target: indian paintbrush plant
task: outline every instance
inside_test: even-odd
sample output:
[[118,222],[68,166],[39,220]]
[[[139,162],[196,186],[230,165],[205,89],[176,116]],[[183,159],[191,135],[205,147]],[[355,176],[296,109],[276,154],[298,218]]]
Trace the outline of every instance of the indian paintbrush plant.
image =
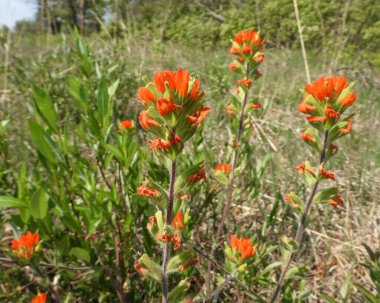
[[[284,237],[283,242],[285,243],[284,256],[284,265],[271,301],[273,303],[277,300],[285,280],[287,274],[301,247],[304,232],[310,222],[309,215],[312,209],[313,205],[322,204],[328,205],[334,209],[343,205],[343,199],[336,186],[330,186],[331,181],[335,182],[335,175],[330,169],[330,160],[337,153],[338,148],[334,143],[351,132],[353,122],[351,118],[353,115],[344,115],[356,100],[358,95],[351,91],[354,83],[349,83],[345,77],[321,77],[312,83],[305,85],[305,92],[303,96],[303,100],[298,104],[298,108],[301,113],[306,114],[306,119],[309,125],[301,134],[301,139],[317,154],[317,159],[312,162],[306,160],[295,168],[311,190],[306,202],[302,201],[295,192],[291,192],[285,195],[285,200],[289,202],[299,217],[299,223],[294,240]],[[321,190],[319,187],[326,184]]]
[[168,163],[169,177],[169,188],[166,190],[153,180],[148,178],[138,189],[138,195],[149,197],[156,207],[157,211],[154,216],[150,217],[147,228],[162,247],[162,260],[161,265],[156,264],[146,253],[135,263],[136,270],[142,274],[154,279],[160,283],[162,288],[162,303],[182,301],[189,284],[188,280],[183,280],[170,291],[168,275],[173,272],[181,271],[197,262],[196,258],[188,251],[181,246],[181,231],[186,223],[186,217],[188,206],[185,202],[186,190],[195,182],[206,177],[202,166],[195,167],[180,174],[176,171],[179,166],[178,159],[186,143],[193,135],[211,109],[202,106],[202,100],[205,92],[200,89],[200,81],[195,75],[190,75],[189,71],[180,68],[177,72],[167,70],[154,73],[153,82],[146,80],[146,86],[139,89],[138,96],[145,109],[139,115],[139,120],[142,128],[154,135],[155,139],[148,141],[149,147],[160,161]]

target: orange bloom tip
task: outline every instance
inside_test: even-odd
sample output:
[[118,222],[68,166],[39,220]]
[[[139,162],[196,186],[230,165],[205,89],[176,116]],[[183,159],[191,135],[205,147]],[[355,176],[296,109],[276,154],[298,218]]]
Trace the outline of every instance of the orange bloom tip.
[[196,113],[192,116],[187,116],[187,118],[188,122],[197,126],[199,126],[203,121],[210,111],[210,108],[205,107],[204,109],[203,107],[198,111],[200,112]]
[[257,109],[262,108],[262,105],[259,103],[254,103],[249,106],[253,109]]
[[133,127],[133,121],[131,120],[124,120],[120,122],[119,125],[121,129],[129,129]]
[[334,110],[331,106],[326,106],[325,110],[325,114],[328,120],[329,119],[333,119],[340,118],[340,113],[339,113],[335,111]]
[[159,123],[156,121],[152,119],[148,116],[146,111],[141,111],[139,115],[139,121],[142,128],[146,130],[150,128],[151,127],[155,127],[159,126]]
[[31,303],[45,303],[46,301],[47,296],[46,293],[41,293],[37,295],[32,299]]
[[264,61],[265,60],[265,56],[263,55],[259,55],[261,56],[254,56],[253,59],[255,62],[260,63]]
[[305,118],[310,122],[316,122],[323,123],[328,119],[325,117],[319,117],[313,116],[309,116]]
[[342,128],[338,131],[342,134],[347,134],[351,132],[352,128],[352,119],[349,119],[348,122],[347,126],[343,128]]
[[203,166],[201,167],[200,168],[199,172],[196,173],[189,176],[188,179],[189,182],[194,183],[200,180],[205,180],[206,182],[206,177],[204,168]]
[[138,91],[138,97],[143,103],[147,103],[156,101],[157,99],[157,98],[149,89],[145,87],[140,87]]
[[240,57],[237,57],[237,60],[240,62],[244,62],[244,58],[242,56],[238,56]]
[[233,55],[236,55],[241,53],[241,51],[237,48],[233,46],[229,49],[229,53]]
[[241,144],[237,141],[236,140],[232,140],[230,144],[231,147],[240,147]]
[[227,173],[230,173],[232,169],[231,166],[225,163],[220,164],[215,166],[215,171],[223,171]]
[[174,218],[172,222],[172,225],[174,228],[181,229],[184,227],[183,220],[183,214],[181,209]]
[[344,205],[342,196],[339,194],[335,194],[333,198],[328,200],[328,202],[335,210],[337,207],[338,206],[342,206]]
[[136,261],[134,264],[134,269],[135,267],[136,271],[142,274],[147,274],[148,272],[148,270],[142,267],[140,263],[140,261]]
[[334,144],[330,144],[330,150],[333,151],[338,151],[338,147],[335,145]]
[[26,235],[21,235],[19,239],[17,240],[12,240],[11,247],[12,249],[18,253],[18,258],[20,258],[24,257],[25,259],[29,259],[34,253],[35,252],[35,248],[38,244],[39,240],[39,235],[38,233],[34,233],[34,234],[29,231],[27,231]]
[[292,199],[290,195],[289,194],[285,194],[284,198],[285,198],[286,201],[291,201]]
[[193,265],[195,265],[199,263],[199,260],[197,259],[192,259],[190,260],[184,264],[183,264],[178,267],[178,270],[182,271]]
[[164,140],[160,138],[159,137],[155,140],[148,141],[149,147],[151,149],[154,151],[159,150],[163,150],[161,151],[167,150],[176,145],[179,144],[183,145],[184,143],[181,138],[177,135],[175,134],[171,134],[171,138],[168,140]]
[[348,86],[347,79],[344,77],[334,77],[336,76],[327,78],[323,76],[310,84],[305,84],[305,89],[308,94],[312,95],[314,99],[321,102],[325,102],[327,100],[336,100],[344,89]]
[[238,87],[231,89],[232,93],[237,94],[238,94],[240,90],[239,89]]
[[242,80],[238,80],[235,82],[239,85],[241,85],[248,88],[252,85],[252,80],[248,80],[244,79]]
[[302,131],[301,136],[302,140],[306,142],[314,142],[315,140],[315,138],[314,137],[303,132]]
[[189,195],[185,194],[183,194],[179,192],[178,194],[178,198],[182,200],[184,200],[188,199]]
[[319,172],[319,176],[322,176],[326,178],[326,179],[330,179],[334,181],[335,181],[335,177],[334,173],[330,172],[332,171],[328,171],[323,167],[322,167]]
[[150,197],[154,197],[152,198],[159,196],[160,194],[158,190],[151,188],[148,187],[144,185],[142,185],[137,188],[137,193],[140,195]]
[[298,108],[300,112],[307,114],[316,110],[316,106],[312,106],[306,103],[302,102],[301,101],[298,105]]
[[255,248],[253,247],[251,242],[250,239],[246,238],[238,238],[235,236],[231,236],[230,240],[232,248],[240,253],[241,257],[240,255],[239,261],[241,261],[254,255],[256,252]]
[[313,170],[306,168],[306,167],[305,163],[302,163],[296,167],[296,170],[300,173],[307,173],[312,175],[315,176],[315,174]]
[[175,105],[173,100],[170,96],[169,101],[164,98],[158,98],[156,106],[157,106],[157,110],[161,116],[166,116],[171,113],[175,111],[178,106],[179,105]]
[[353,105],[353,104],[356,100],[359,94],[350,92],[350,93],[345,96],[340,102],[340,104],[344,107],[348,107]]
[[241,45],[247,46],[252,47],[250,48],[257,47],[256,48],[261,46],[265,43],[265,39],[262,39],[259,34],[255,31],[254,30],[250,30],[246,31],[247,30],[243,30],[236,34],[233,40],[238,44]]
[[155,223],[157,222],[157,218],[154,216],[150,216],[148,220],[150,221],[148,222]]
[[233,107],[227,106],[226,109],[226,113],[229,115],[234,115],[235,113],[233,109],[231,108]]
[[229,64],[229,69],[233,71],[234,71],[239,67],[234,63],[233,62]]

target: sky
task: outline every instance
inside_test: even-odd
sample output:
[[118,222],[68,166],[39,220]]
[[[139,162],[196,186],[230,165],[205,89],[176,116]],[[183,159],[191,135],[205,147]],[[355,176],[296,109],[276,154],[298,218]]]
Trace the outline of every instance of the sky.
[[38,8],[35,0],[0,0],[0,27],[5,25],[11,28],[15,26],[16,22],[20,20],[26,20],[24,19],[32,20]]

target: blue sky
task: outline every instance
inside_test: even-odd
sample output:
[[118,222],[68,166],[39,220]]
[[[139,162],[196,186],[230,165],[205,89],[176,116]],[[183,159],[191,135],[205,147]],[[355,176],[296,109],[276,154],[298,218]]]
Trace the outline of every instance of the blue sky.
[[0,26],[5,25],[13,29],[17,21],[27,19],[32,20],[38,8],[36,0],[0,0]]

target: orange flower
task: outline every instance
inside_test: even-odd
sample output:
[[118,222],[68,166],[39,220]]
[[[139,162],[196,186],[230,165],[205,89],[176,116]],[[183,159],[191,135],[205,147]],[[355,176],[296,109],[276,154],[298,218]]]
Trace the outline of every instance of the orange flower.
[[183,264],[178,267],[178,270],[182,271],[189,267],[193,265],[195,265],[199,263],[199,260],[197,259],[190,259],[189,261],[184,264]]
[[301,135],[301,137],[303,141],[314,142],[315,140],[315,138],[313,136],[309,135],[305,134],[307,133],[302,132]]
[[248,80],[244,79],[242,80],[238,80],[235,82],[239,85],[241,85],[247,87],[247,88],[251,86],[252,84],[252,80]]
[[150,197],[156,197],[160,195],[159,191],[155,189],[147,187],[148,186],[142,185],[137,188],[137,193],[140,195]]
[[252,46],[258,47],[262,46],[265,42],[265,39],[261,39],[258,33],[253,30],[245,31],[247,30],[243,30],[238,33],[235,36],[233,40],[238,44],[240,45],[244,43],[245,43]]
[[262,105],[259,103],[254,103],[250,105],[251,108],[256,109],[262,108]]
[[249,54],[252,50],[253,52],[253,48],[249,46],[246,44],[245,44],[242,49],[242,53],[245,54]]
[[183,195],[180,191],[178,194],[178,197],[182,200],[186,200],[189,196],[190,195],[184,194]]
[[125,129],[129,129],[133,127],[133,121],[131,120],[124,120],[120,122],[120,125],[119,123],[120,128]]
[[231,62],[229,65],[229,69],[233,71],[235,71],[238,67],[235,63]]
[[336,100],[339,96],[343,89],[348,86],[347,79],[344,77],[334,77],[336,76],[328,78],[322,77],[310,84],[306,84],[305,87],[306,92],[314,97],[315,100],[322,102],[324,102],[329,99]]
[[137,260],[134,264],[134,269],[135,267],[136,271],[142,274],[147,274],[148,272],[148,270],[142,267],[139,259],[138,262]]
[[264,61],[265,60],[265,56],[263,55],[259,55],[261,56],[254,56],[253,59],[255,62],[260,63]]
[[240,147],[241,144],[237,141],[236,140],[232,140],[230,144],[231,147]]
[[352,128],[352,119],[349,119],[348,122],[347,126],[344,128],[342,128],[338,131],[342,134],[346,134],[350,133],[350,132]]
[[159,126],[159,123],[156,121],[152,119],[148,116],[146,111],[141,111],[139,115],[139,121],[142,128],[146,130],[151,127],[155,127]]
[[256,251],[251,242],[250,239],[246,238],[240,238],[240,239],[235,236],[231,236],[231,238],[230,239],[232,248],[240,253],[242,255],[239,257],[239,261],[243,261],[242,260],[247,258],[250,257],[256,253]]
[[170,96],[169,99],[169,101],[164,98],[159,98],[157,101],[157,109],[160,115],[162,116],[166,116],[171,113],[175,111],[177,107],[180,107],[177,105],[175,105],[173,100]]
[[334,109],[330,106],[326,106],[325,110],[325,114],[328,119],[331,119],[340,118],[340,114],[338,112],[334,111]]
[[170,242],[174,244],[174,251],[175,251],[180,247],[181,243],[181,237],[180,233],[177,232],[173,235],[157,234],[156,237],[159,240],[165,242]]
[[31,303],[45,303],[46,301],[46,293],[41,293],[37,295],[32,299]]
[[350,93],[345,96],[340,102],[340,103],[343,107],[347,107],[353,105],[353,104],[356,100],[358,96],[358,94],[350,92]]
[[183,214],[181,210],[180,210],[174,218],[172,222],[172,225],[174,228],[181,229],[184,227],[183,220]]
[[227,173],[230,173],[232,168],[231,167],[231,166],[225,163],[221,163],[223,164],[220,164],[216,166],[215,167],[215,171],[223,171]]
[[333,151],[338,151],[338,147],[335,145],[334,144],[330,144],[330,150]]
[[145,87],[140,87],[138,91],[138,97],[141,101],[146,103],[151,102],[153,102],[157,100],[157,98],[149,89]]
[[231,108],[233,107],[227,106],[226,109],[226,113],[229,115],[234,115],[235,114],[233,109]]
[[237,60],[240,62],[244,62],[244,58],[240,56],[236,58],[238,59]]
[[196,101],[204,94],[199,91],[200,81],[201,80],[197,79],[194,82],[194,84],[190,93],[189,99],[193,101]]
[[319,122],[323,123],[328,119],[325,117],[321,117],[309,116],[305,118],[310,122]]
[[[284,199],[285,197],[285,201],[290,202],[294,201],[293,200],[292,198],[289,194],[285,194]],[[290,207],[292,208],[296,208],[297,206],[297,204],[295,203],[290,203]]]
[[239,54],[242,52],[236,47],[232,46],[229,50],[229,53],[234,55]]
[[319,176],[322,176],[328,179],[330,179],[334,181],[335,181],[335,176],[333,172],[329,171],[328,171],[323,167],[322,167],[319,172]]
[[187,120],[191,123],[197,126],[199,126],[203,121],[210,111],[210,108],[205,107],[204,109],[203,107],[198,111],[200,112],[196,113],[192,116],[187,116]]
[[175,134],[171,134],[171,139],[169,140],[164,140],[158,137],[157,138],[156,140],[148,141],[148,142],[150,146],[148,147],[154,151],[159,150],[166,150],[177,144],[184,144],[182,140],[179,136]]
[[296,170],[300,173],[308,173],[314,176],[315,176],[315,174],[313,170],[306,168],[306,167],[305,163],[302,163],[296,167]]
[[200,168],[199,172],[196,173],[189,176],[188,178],[189,182],[194,183],[198,181],[203,179],[204,180],[206,181],[206,177],[204,168],[203,166],[201,167]]
[[338,207],[336,206],[341,206],[345,203],[343,203],[343,199],[341,195],[339,194],[335,194],[333,198],[328,200],[328,203],[335,209]]
[[186,97],[188,93],[188,89],[190,76],[189,72],[186,70],[182,70],[182,68],[178,68],[180,69],[176,72],[167,70],[159,72],[155,72],[153,82],[159,92],[164,93],[166,90],[165,84],[166,82],[170,90],[177,92],[180,97]]
[[21,235],[19,239],[17,240],[12,240],[12,242],[11,246],[14,251],[18,252],[18,258],[26,257],[25,258],[25,259],[29,259],[34,252],[37,245],[39,241],[39,235],[38,233],[34,233],[34,234],[29,231],[27,231],[26,235]]
[[300,112],[307,114],[311,112],[316,110],[316,106],[312,106],[306,103],[302,102],[301,101],[298,105],[298,108]]

